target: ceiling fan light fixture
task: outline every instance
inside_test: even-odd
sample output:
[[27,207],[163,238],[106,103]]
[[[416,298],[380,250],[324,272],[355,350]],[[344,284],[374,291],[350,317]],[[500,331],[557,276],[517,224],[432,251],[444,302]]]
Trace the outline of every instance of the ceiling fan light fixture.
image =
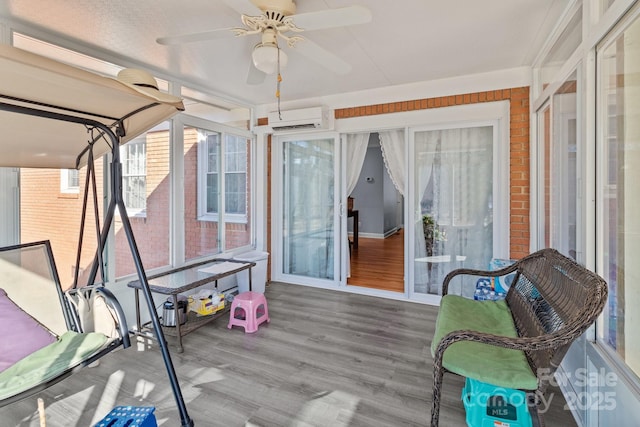
[[252,55],[253,65],[259,70],[267,74],[275,74],[278,70],[278,53],[279,55],[280,68],[286,67],[288,58],[285,52],[280,49],[277,45],[270,43],[269,44],[261,43],[254,48]]

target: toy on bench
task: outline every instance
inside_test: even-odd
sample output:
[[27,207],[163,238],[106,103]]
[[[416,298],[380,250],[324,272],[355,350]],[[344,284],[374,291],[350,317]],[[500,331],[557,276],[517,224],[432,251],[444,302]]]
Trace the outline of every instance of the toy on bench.
[[[482,277],[477,280],[474,295],[474,300],[495,300],[504,299],[516,273],[511,273],[511,274],[499,277]],[[513,264],[516,260],[510,260],[494,258],[489,264],[489,270],[493,271],[501,269]]]
[[[602,311],[607,299],[607,284],[602,278],[553,249],[542,249],[502,269],[491,271],[460,269],[449,272],[444,281],[442,298],[431,348],[434,361],[433,397],[431,426],[438,426],[441,388],[445,370],[468,378],[499,387],[526,391],[534,421],[541,421],[541,415],[538,410],[550,379],[572,343],[591,325]],[[504,299],[495,301],[479,301],[448,294],[449,283],[455,276],[464,275],[499,278],[514,273],[513,281]]]

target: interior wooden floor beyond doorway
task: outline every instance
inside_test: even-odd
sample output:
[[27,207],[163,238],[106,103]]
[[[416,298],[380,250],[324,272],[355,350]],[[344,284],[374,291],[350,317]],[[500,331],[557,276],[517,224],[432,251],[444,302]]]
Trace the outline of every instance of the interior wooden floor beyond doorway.
[[404,292],[404,231],[400,230],[384,239],[359,237],[358,248],[351,247],[351,265],[350,276],[347,281],[348,285],[398,292]]

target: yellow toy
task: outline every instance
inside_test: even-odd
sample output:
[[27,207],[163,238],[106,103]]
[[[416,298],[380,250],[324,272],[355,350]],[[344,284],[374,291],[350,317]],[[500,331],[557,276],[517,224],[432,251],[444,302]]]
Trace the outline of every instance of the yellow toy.
[[225,299],[223,294],[218,294],[214,291],[203,290],[196,294],[188,296],[188,310],[196,313],[200,316],[212,315],[225,308]]

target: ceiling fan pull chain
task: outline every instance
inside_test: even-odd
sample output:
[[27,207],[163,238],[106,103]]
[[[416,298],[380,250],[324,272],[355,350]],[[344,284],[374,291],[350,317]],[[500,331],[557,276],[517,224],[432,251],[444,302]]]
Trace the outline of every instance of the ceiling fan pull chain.
[[278,110],[279,119],[282,120],[280,104],[281,97],[280,96],[280,88],[282,80],[282,78],[280,70],[280,50],[279,46],[276,45],[277,49],[277,66],[278,70],[277,81],[277,87],[276,94]]

